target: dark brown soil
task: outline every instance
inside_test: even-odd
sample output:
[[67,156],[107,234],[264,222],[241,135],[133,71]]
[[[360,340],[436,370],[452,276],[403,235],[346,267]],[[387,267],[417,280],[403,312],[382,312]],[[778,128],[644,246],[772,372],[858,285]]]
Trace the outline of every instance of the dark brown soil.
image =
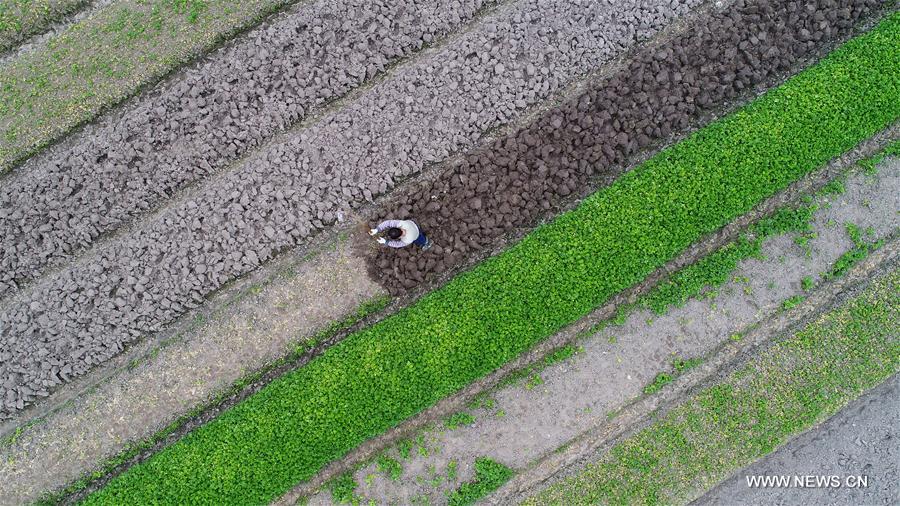
[[385,211],[388,218],[413,218],[436,245],[425,253],[414,246],[398,250],[381,249],[369,258],[370,274],[395,296],[406,292],[437,275],[458,268],[466,259],[483,252],[511,231],[532,228],[565,202],[610,182],[623,171],[631,157],[691,125],[708,113],[785,73],[827,43],[847,37],[859,21],[880,8],[877,0],[818,0],[812,1],[740,0],[729,11],[717,13],[689,33],[673,38],[662,46],[640,51],[622,71],[593,85],[581,95],[540,117],[532,124],[467,155],[462,161],[447,168],[441,176],[424,183]]

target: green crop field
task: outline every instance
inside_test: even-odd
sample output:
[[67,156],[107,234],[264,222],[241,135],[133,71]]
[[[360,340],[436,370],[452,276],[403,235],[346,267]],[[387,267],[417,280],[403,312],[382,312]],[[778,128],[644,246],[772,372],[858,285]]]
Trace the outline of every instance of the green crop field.
[[306,366],[280,378],[250,398],[144,462],[134,466],[85,501],[89,503],[262,503],[270,500],[367,439],[381,433],[499,367],[659,268],[706,234],[718,229],[771,195],[896,121],[900,113],[900,15],[894,14],[870,32],[845,44],[818,64],[740,110],[671,147],[585,200],[578,208],[541,227],[502,254],[488,260],[390,318],[349,337]]

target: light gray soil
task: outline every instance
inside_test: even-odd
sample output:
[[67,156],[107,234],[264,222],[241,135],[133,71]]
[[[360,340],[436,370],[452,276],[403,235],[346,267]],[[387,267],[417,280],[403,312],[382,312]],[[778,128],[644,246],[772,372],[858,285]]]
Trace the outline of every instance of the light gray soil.
[[111,378],[35,425],[27,427],[17,436],[14,444],[0,449],[0,504],[18,504],[35,500],[41,493],[59,488],[121,451],[127,442],[139,441],[149,437],[175,419],[206,401],[244,375],[288,354],[297,342],[351,312],[361,303],[385,292],[365,276],[364,261],[350,253],[348,245],[343,242],[338,249],[326,251],[299,265],[295,272],[282,274],[259,290],[253,290],[234,306],[187,333],[137,359],[133,368],[120,371]]
[[[750,259],[741,263],[732,280],[719,288],[717,295],[693,300],[661,317],[644,310],[631,315],[622,326],[611,326],[581,343],[584,350],[573,358],[543,370],[540,381],[525,380],[494,393],[495,407],[471,411],[478,418],[474,425],[450,431],[440,427],[422,434],[428,449],[428,457],[417,456],[404,463],[403,477],[395,482],[378,473],[374,464],[362,468],[354,474],[360,484],[371,483],[360,487],[357,492],[382,504],[409,504],[426,498],[436,505],[446,502],[444,493],[471,476],[471,466],[477,457],[488,456],[518,470],[563,445],[642,393],[642,389],[660,372],[671,372],[673,359],[703,356],[741,330],[778,310],[786,298],[803,293],[800,281],[807,275],[817,281],[839,256],[852,246],[843,226],[847,221],[874,230],[873,238],[888,236],[900,227],[900,159],[894,158],[883,163],[877,176],[857,174],[847,182],[844,194],[819,198],[824,207],[814,216],[813,225],[818,236],[810,242],[809,255],[788,236],[779,236],[766,241],[762,249],[766,259]],[[438,485],[429,482],[445,471],[451,461],[457,461],[461,472],[456,480],[443,479]],[[328,491],[312,497],[312,504],[328,503]]]
[[236,170],[198,189],[195,193],[154,216],[131,233],[17,296],[0,314],[0,379],[3,385],[1,417],[6,417],[53,389],[118,354],[124,346],[162,328],[229,281],[258,267],[283,249],[305,243],[311,235],[333,224],[339,211],[354,207],[390,190],[397,181],[474,144],[487,129],[507,123],[572,80],[607,61],[701,3],[697,0],[639,2],[635,3],[522,1],[503,8],[443,49],[398,70],[391,79],[372,88],[359,99],[316,125],[299,130],[251,157]]
[[379,2],[323,0],[303,3],[213,54],[77,134],[74,139],[54,147],[20,167],[0,188],[0,297],[43,273],[48,267],[74,257],[100,238],[163,202],[179,189],[210,175],[317,111],[318,107],[341,96],[383,73],[387,67],[468,23],[488,2],[471,0],[461,2],[421,1]]
[[[819,426],[801,435],[772,454],[743,469],[692,504],[699,506],[747,506],[761,504],[805,506],[832,505],[895,505],[900,503],[900,375],[895,375],[884,383],[855,400],[834,416]],[[799,488],[795,487],[775,488],[751,488],[747,482],[747,476],[837,476],[839,487]],[[866,486],[859,486],[856,477],[867,477]]]

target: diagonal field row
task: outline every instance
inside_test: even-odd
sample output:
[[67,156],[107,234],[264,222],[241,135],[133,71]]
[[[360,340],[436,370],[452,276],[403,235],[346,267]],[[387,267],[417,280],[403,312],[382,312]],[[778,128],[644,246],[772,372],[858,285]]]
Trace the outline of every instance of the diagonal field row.
[[198,1],[144,0],[118,0],[70,26],[33,51],[27,51],[0,65],[0,87],[4,92],[0,97],[0,174],[71,131],[82,123],[92,120],[106,108],[117,104],[228,37],[254,25],[265,16],[289,4],[291,0],[255,0],[247,1],[225,0]]
[[485,262],[392,317],[349,337],[309,364],[274,381],[258,393],[145,462],[128,470],[87,502],[177,502],[187,496],[199,501],[263,502],[315,473],[326,463],[494,369],[655,270],[704,235],[716,230],[781,188],[892,123],[900,114],[894,42],[900,33],[900,15],[894,15],[867,34],[848,43],[820,63],[740,111],[708,127],[648,161],[590,197],[576,209],[543,226],[504,253]]
[[895,264],[863,291],[793,334],[788,335],[717,382],[700,390],[635,434],[625,438],[575,474],[551,486],[523,503],[530,506],[593,504],[684,504],[696,498],[697,494],[744,466],[769,453],[795,435],[826,419],[863,392],[874,387],[900,370],[900,344],[895,325],[900,315],[900,272]]
[[485,130],[502,124],[558,91],[561,87],[654,34],[667,23],[700,3],[692,0],[679,3],[677,9],[660,8],[667,0],[626,10],[608,4],[523,0],[500,10],[442,50],[406,67],[330,117],[267,147],[231,173],[213,181],[120,240],[18,296],[0,314],[0,377],[4,386],[2,416],[19,409],[39,395],[119,353],[125,344],[169,323],[229,281],[252,270],[284,248],[306,243],[309,237],[334,223],[338,212],[355,207],[392,188],[396,179],[422,170],[428,163],[440,161],[452,152],[473,146]]
[[2,182],[0,197],[0,297],[38,276],[50,265],[70,259],[102,235],[113,232],[135,216],[157,207],[181,187],[202,179],[308,116],[318,106],[341,96],[383,72],[389,65],[465,25],[486,3],[482,1],[456,2],[392,2],[388,5],[360,1],[336,3],[325,0],[304,4],[267,26],[259,28],[130,105],[35,158]]
[[[885,445],[897,449],[897,433],[900,426],[900,412],[897,408],[897,400],[900,396],[900,374],[896,374],[878,386],[866,392],[843,408],[831,418],[786,443],[774,452],[738,472],[693,502],[693,506],[711,506],[728,503],[734,506],[751,506],[755,504],[804,504],[811,505],[831,503],[856,504],[889,504],[900,496],[900,482],[895,479],[897,466],[896,452],[892,450],[885,451]],[[840,490],[797,488],[752,489],[747,487],[747,476],[776,475],[804,475],[808,469],[844,469],[848,472]],[[867,484],[857,487],[856,476],[866,476]],[[846,459],[846,455],[853,455],[854,459]]]
[[[112,364],[121,364],[108,378],[97,380],[92,374],[76,385],[79,394],[69,403],[60,403],[67,389],[56,392],[29,412],[21,414],[0,427],[2,442],[8,429],[16,441],[7,447],[0,443],[0,474],[7,478],[0,482],[0,503],[36,501],[43,493],[59,491],[89,473],[110,468],[109,463],[146,442],[160,440],[160,434],[175,429],[180,433],[199,421],[189,416],[231,393],[233,384],[241,390],[246,378],[298,354],[299,347],[326,339],[339,322],[353,321],[376,301],[386,301],[386,293],[365,275],[365,259],[352,254],[346,241],[333,251],[329,244],[311,258],[302,259],[300,254],[287,256],[295,259],[292,269],[282,271],[260,284],[243,283],[221,295],[233,303],[219,304],[218,299],[200,311],[202,322],[189,317],[172,331],[150,338],[124,353]],[[38,424],[23,423],[37,418]]]
[[415,218],[439,247],[423,254],[417,251],[383,251],[370,263],[370,274],[397,295],[446,270],[452,271],[465,257],[483,252],[511,231],[530,228],[564,200],[583,193],[596,180],[608,182],[621,172],[631,155],[684,129],[704,113],[780,75],[813,53],[817,45],[840,39],[873,7],[872,2],[857,2],[836,10],[830,0],[800,8],[792,2],[739,2],[725,14],[661,47],[643,51],[601,87],[593,88],[554,113],[546,115],[527,128],[466,156],[466,161],[446,169],[442,175],[403,196],[385,215]]

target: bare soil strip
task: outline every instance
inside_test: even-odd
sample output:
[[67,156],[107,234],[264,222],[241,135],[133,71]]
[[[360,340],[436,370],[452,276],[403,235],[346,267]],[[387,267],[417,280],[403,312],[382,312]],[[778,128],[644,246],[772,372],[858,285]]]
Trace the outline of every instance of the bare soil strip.
[[[201,188],[174,207],[156,215],[134,232],[14,298],[0,314],[0,354],[16,364],[16,371],[0,371],[5,380],[3,418],[119,353],[125,345],[161,329],[226,283],[253,270],[287,248],[307,243],[311,237],[335,223],[339,214],[393,188],[397,180],[476,143],[487,128],[501,125],[572,81],[653,34],[700,2],[688,0],[672,10],[642,3],[640,8],[621,10],[621,5],[523,2],[501,9],[448,47],[397,72],[393,78],[372,88],[356,101],[321,122],[295,132],[243,163],[238,169]],[[541,72],[528,72],[540,60],[544,61]],[[555,39],[542,35],[553,31]],[[492,48],[480,54],[478,48]]]
[[[541,459],[641,396],[644,388],[660,373],[673,374],[672,363],[676,358],[693,359],[708,355],[721,346],[732,342],[731,337],[780,312],[784,301],[792,297],[809,295],[811,289],[802,287],[805,276],[818,283],[839,257],[854,247],[844,228],[850,222],[865,230],[872,226],[872,233],[864,238],[870,243],[900,231],[900,158],[882,163],[877,176],[857,174],[846,181],[844,194],[817,197],[819,208],[812,220],[812,230],[802,235],[815,238],[801,247],[792,234],[770,238],[763,246],[761,258],[744,261],[733,274],[729,282],[661,316],[645,310],[631,314],[627,320],[578,341],[580,352],[567,360],[491,393],[489,402],[483,397],[475,409],[465,410],[477,420],[471,425],[450,430],[441,422],[411,438],[428,453],[424,457],[416,447],[405,460],[393,449],[387,455],[402,462],[403,472],[396,480],[379,471],[377,461],[354,471],[360,496],[383,504],[414,504],[426,497],[433,505],[445,502],[444,494],[470,477],[472,461],[483,455],[518,470],[525,470],[531,462]],[[312,504],[325,503],[329,493],[325,490],[314,496]],[[446,472],[455,460],[458,474],[449,480]]]
[[534,124],[467,155],[462,162],[447,168],[442,175],[400,198],[386,215],[414,218],[437,246],[424,254],[417,251],[382,251],[370,262],[370,273],[396,295],[416,287],[428,277],[457,269],[466,257],[480,254],[510,232],[532,229],[542,218],[574,195],[584,195],[612,182],[626,168],[632,155],[687,128],[704,114],[780,76],[826,44],[849,37],[855,24],[875,9],[875,2],[849,2],[846,9],[836,9],[830,0],[804,6],[795,3],[765,0],[738,2],[725,14],[713,17],[689,33],[681,34],[659,47],[647,48],[635,56],[623,70],[595,85],[560,108],[542,116]]
[[0,186],[0,297],[8,295],[49,268],[64,263],[138,216],[158,207],[180,189],[210,176],[271,138],[318,112],[320,108],[382,74],[389,67],[466,25],[493,2],[476,1],[458,2],[392,2],[388,4],[322,1],[303,3],[211,55],[78,134],[68,142],[56,146],[25,164]]
[[[716,436],[724,441],[725,455],[714,442],[708,442],[696,457],[706,464],[700,473],[679,454],[673,465],[673,472],[690,467],[692,472],[675,486],[660,493],[660,501],[675,504],[687,503],[720,479],[722,475],[757,451],[776,448],[778,443],[830,415],[864,390],[874,386],[897,371],[896,335],[884,335],[881,329],[863,331],[878,332],[872,338],[880,345],[888,347],[876,350],[871,365],[873,374],[867,375],[868,369],[860,369],[860,362],[865,363],[866,349],[837,349],[822,364],[803,350],[804,345],[829,354],[813,342],[797,343],[780,339],[804,331],[810,324],[824,331],[846,323],[849,306],[880,305],[880,317],[889,316],[896,311],[898,241],[894,241],[851,270],[847,277],[838,279],[810,295],[805,303],[764,323],[748,334],[739,344],[724,347],[706,363],[692,371],[666,391],[663,399],[647,399],[632,406],[610,423],[602,424],[532,470],[515,478],[491,499],[492,504],[519,503],[544,485],[543,481],[551,476],[556,480],[571,472],[604,459],[611,448],[661,421],[669,426],[674,420],[667,416],[674,411],[683,416],[685,402],[695,406],[696,394],[709,387],[730,385],[734,389],[753,385],[757,393],[766,386],[763,375],[768,367],[777,367],[775,374],[792,372],[798,366],[805,374],[840,377],[835,368],[846,358],[855,369],[848,381],[829,385],[816,392],[815,379],[809,387],[811,396],[824,395],[828,401],[809,403],[825,411],[815,413],[815,417],[794,405],[785,407],[794,417],[783,420],[772,440],[760,441],[766,435],[754,434],[755,439],[746,448],[734,449],[735,459],[726,452],[744,441],[740,434],[752,434],[752,428],[740,430],[741,420],[733,420],[736,430],[740,431],[734,439],[721,432],[723,424],[718,426]],[[560,504],[559,491],[568,496],[562,503],[580,503],[578,496],[558,489],[530,498],[526,504]],[[793,385],[775,384],[770,400],[774,403],[787,402],[779,390]],[[858,336],[851,336],[844,340],[858,346]],[[839,336],[833,336],[830,345],[842,342]],[[760,421],[765,428],[773,425],[769,419]],[[754,421],[753,415],[744,411],[749,423]],[[671,474],[660,481],[673,483]],[[739,412],[750,406],[734,405]],[[734,402],[754,402],[744,397]],[[762,413],[770,416],[772,407]],[[717,459],[716,463],[708,462],[711,457]],[[830,366],[821,371],[820,365]],[[843,352],[853,356],[841,357]]]
[[264,285],[256,284],[242,287],[219,312],[207,315],[198,314],[191,326],[163,342],[129,355],[132,359],[109,377],[63,406],[13,435],[13,442],[0,450],[0,504],[29,502],[58,489],[100,467],[104,461],[117,455],[132,443],[145,441],[170,423],[217,396],[248,373],[259,369],[305,345],[304,339],[342,319],[365,301],[384,294],[380,287],[365,276],[364,261],[350,252],[345,241],[336,248],[329,248],[308,259],[297,257]]

